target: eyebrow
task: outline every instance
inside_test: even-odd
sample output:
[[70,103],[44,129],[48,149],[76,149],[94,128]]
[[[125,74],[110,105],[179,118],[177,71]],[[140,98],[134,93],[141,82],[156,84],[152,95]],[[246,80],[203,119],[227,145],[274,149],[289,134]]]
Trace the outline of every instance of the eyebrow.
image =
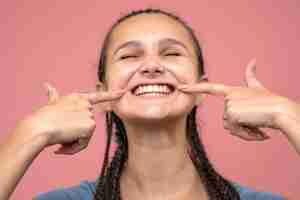
[[[182,47],[186,50],[188,51],[188,49],[185,44],[173,38],[164,38],[159,41],[159,46],[165,46],[174,44],[178,45]],[[138,48],[142,46],[142,43],[140,41],[136,40],[130,40],[132,41],[128,41],[124,43],[117,47],[113,54],[114,55],[120,50],[127,47],[133,47]]]

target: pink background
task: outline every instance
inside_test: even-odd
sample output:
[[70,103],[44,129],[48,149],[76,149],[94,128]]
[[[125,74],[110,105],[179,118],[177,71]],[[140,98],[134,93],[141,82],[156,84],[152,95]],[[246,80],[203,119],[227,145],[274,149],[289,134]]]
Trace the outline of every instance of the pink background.
[[[30,114],[32,110],[45,104],[47,100],[43,82],[48,81],[58,88],[61,94],[80,91],[92,91],[95,85],[98,56],[103,36],[115,19],[133,9],[151,6],[166,9],[182,16],[195,30],[203,44],[206,67],[210,80],[230,85],[243,85],[245,67],[250,58],[257,57],[258,77],[268,88],[274,92],[299,101],[299,84],[300,64],[299,55],[300,39],[300,4],[299,0],[274,1],[268,0],[218,1],[214,0],[192,1],[99,1],[94,0],[78,1],[29,1],[2,1],[0,14],[1,30],[0,46],[1,78],[0,88],[2,97],[0,107],[2,113],[0,142],[6,136],[18,120]],[[228,178],[257,189],[280,193],[295,199],[300,198],[300,158],[284,136],[275,131],[267,131],[273,139],[263,142],[246,142],[230,135],[224,130],[222,122],[223,106],[222,100],[209,96],[200,112],[202,136],[211,160],[222,174]],[[104,151],[103,117],[97,115],[98,126],[88,149],[76,155],[70,156],[53,155],[53,152],[58,146],[48,148],[39,155],[25,175],[11,199],[30,199],[38,193],[48,191],[57,187],[76,185],[82,180],[94,180],[99,173]]]

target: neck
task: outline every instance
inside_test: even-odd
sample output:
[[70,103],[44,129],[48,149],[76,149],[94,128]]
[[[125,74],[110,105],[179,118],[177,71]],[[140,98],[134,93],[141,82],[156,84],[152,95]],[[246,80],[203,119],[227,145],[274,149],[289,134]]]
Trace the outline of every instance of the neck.
[[121,179],[121,188],[123,187],[126,194],[121,195],[126,199],[137,199],[143,197],[143,199],[175,199],[175,197],[181,199],[191,198],[194,194],[198,198],[205,193],[199,176],[188,154],[188,144],[186,138],[186,118],[172,122],[167,127],[165,122],[164,125],[151,125],[151,127],[145,128],[145,125],[133,126],[126,126],[128,141],[128,160],[124,168]]

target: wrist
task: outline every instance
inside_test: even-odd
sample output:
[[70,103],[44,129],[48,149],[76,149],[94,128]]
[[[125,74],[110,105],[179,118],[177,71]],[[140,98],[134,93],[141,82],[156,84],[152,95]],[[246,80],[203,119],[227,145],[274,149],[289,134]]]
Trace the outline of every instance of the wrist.
[[300,120],[300,104],[297,103],[290,100],[286,99],[285,103],[278,109],[274,117],[274,126],[279,129],[285,132],[292,124],[299,124]]
[[25,142],[32,142],[34,143],[41,148],[42,151],[48,144],[49,139],[50,140],[49,134],[46,134],[31,122],[31,119],[27,118],[28,119],[24,119],[18,122],[14,130],[13,131],[12,137],[18,138],[18,140]]

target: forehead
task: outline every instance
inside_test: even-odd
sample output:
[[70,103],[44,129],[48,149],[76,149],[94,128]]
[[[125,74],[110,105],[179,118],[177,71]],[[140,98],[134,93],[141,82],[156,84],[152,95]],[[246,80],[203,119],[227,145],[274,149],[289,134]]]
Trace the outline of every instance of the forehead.
[[134,16],[130,17],[116,26],[111,35],[110,40],[110,45],[112,49],[118,45],[122,43],[127,42],[131,40],[137,40],[143,42],[147,42],[152,43],[161,39],[162,38],[172,38],[180,41],[186,45],[192,47],[192,40],[189,33],[186,29],[181,23],[170,17],[165,15],[156,13],[154,14],[148,14],[147,13]]

